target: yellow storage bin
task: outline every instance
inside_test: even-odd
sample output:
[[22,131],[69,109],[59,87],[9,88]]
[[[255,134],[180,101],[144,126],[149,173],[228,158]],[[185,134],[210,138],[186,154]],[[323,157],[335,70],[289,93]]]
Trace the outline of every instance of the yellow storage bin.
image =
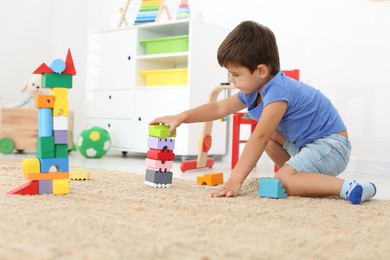
[[156,70],[140,71],[139,74],[145,78],[145,86],[168,86],[183,85],[187,85],[188,77],[188,69],[186,68],[182,68],[178,69],[174,69]]

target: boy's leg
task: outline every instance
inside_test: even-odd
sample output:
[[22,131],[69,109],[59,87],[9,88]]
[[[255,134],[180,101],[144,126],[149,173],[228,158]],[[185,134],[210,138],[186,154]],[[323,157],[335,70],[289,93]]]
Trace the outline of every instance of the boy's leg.
[[282,135],[277,131],[275,131],[272,136],[265,149],[265,151],[267,154],[276,165],[280,168],[282,168],[286,162],[290,159],[290,155],[283,148],[283,146],[286,140],[284,136]]
[[276,178],[280,179],[281,182],[288,195],[293,196],[339,196],[344,180],[336,177],[317,173],[311,173],[305,172],[297,173],[295,169],[291,165],[285,164],[275,175]]

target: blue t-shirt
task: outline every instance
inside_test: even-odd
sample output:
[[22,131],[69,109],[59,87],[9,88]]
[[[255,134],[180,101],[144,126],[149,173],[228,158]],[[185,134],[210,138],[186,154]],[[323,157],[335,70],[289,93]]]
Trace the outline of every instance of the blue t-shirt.
[[294,143],[299,147],[302,147],[309,143],[311,143],[315,140],[324,137],[346,130],[346,126],[339,115],[337,111],[328,98],[318,90],[306,84],[287,77],[283,72],[279,71],[270,81],[266,83],[261,92],[262,100],[260,104],[256,106],[256,101],[258,93],[245,94],[238,92],[239,99],[247,106],[249,115],[253,119],[258,121],[265,106],[273,102],[280,101],[286,101],[288,104],[287,109],[278,126],[277,130],[290,141]]

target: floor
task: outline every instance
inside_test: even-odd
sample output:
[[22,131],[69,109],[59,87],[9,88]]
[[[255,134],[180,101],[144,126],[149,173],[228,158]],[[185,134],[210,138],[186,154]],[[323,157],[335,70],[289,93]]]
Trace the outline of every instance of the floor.
[[[71,152],[69,156],[71,167],[90,168],[95,168],[140,174],[144,174],[145,170],[144,162],[145,158],[143,154],[131,154],[123,158],[120,152],[112,151],[109,152],[111,153],[100,159],[86,159],[76,152]],[[369,181],[375,183],[377,190],[376,199],[383,199],[390,200],[390,175],[386,174],[377,174],[373,173],[367,174],[356,172],[350,172],[348,170],[340,175],[341,178],[355,179],[365,181]],[[174,161],[172,170],[174,174],[174,178],[192,180],[196,181],[196,177],[205,173],[217,171],[223,171],[225,180],[230,176],[230,162],[226,162],[219,160],[216,161],[212,169],[206,168],[189,171],[182,173],[180,169],[181,159],[179,158]],[[261,159],[258,163],[257,167],[250,173],[249,178],[264,177],[273,177],[273,165],[268,159]],[[21,159],[26,158],[35,158],[35,154],[33,153],[16,154],[4,155],[0,153],[0,158],[17,158]]]

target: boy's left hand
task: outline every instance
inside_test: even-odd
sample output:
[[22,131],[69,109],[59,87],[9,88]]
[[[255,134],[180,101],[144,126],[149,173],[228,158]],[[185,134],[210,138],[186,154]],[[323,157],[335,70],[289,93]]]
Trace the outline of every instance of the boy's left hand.
[[212,191],[210,195],[210,197],[236,197],[241,187],[241,184],[239,183],[233,183],[228,181],[222,188],[222,189]]

